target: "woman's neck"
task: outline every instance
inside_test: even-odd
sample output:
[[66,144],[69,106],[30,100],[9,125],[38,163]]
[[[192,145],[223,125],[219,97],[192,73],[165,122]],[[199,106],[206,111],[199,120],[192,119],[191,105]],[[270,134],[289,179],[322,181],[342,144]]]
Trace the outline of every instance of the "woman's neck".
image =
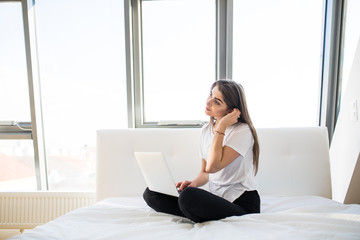
[[214,132],[217,128],[218,127],[218,123],[219,123],[221,118],[217,118],[217,119],[214,118],[212,131]]

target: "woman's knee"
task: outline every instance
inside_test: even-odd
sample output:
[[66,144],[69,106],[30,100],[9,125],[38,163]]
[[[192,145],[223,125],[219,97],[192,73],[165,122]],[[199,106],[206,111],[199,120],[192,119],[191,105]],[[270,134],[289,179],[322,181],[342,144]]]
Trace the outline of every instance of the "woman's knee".
[[188,187],[186,188],[180,193],[179,197],[179,201],[190,201],[188,200],[192,198],[191,197],[194,193],[195,190],[196,192],[196,188],[192,187]]
[[194,201],[196,193],[196,192],[198,189],[194,187],[188,187],[182,191],[179,196],[178,203],[180,208],[183,209],[195,204]]
[[151,190],[147,187],[144,192],[143,194],[143,198],[147,205],[156,210],[156,209],[161,208],[161,205],[165,202],[167,202],[167,198],[169,197],[171,197],[158,192],[156,192]]

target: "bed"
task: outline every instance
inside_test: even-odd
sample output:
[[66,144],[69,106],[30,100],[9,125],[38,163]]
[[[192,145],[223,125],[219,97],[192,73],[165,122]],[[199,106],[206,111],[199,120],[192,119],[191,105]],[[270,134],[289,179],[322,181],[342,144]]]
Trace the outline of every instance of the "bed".
[[184,218],[153,211],[143,202],[141,195],[146,186],[133,155],[133,151],[162,151],[175,180],[192,179],[198,172],[200,167],[199,154],[199,129],[133,129],[101,130],[97,131],[97,204],[72,211],[54,220],[13,238],[16,239],[212,239],[360,239],[360,206],[355,204],[344,204],[331,200],[330,170],[329,161],[329,146],[326,129],[318,127],[312,128],[292,128],[258,129],[259,141],[261,149],[259,171],[257,176],[258,188],[261,198],[261,213],[232,217],[216,221],[210,221],[196,224]]

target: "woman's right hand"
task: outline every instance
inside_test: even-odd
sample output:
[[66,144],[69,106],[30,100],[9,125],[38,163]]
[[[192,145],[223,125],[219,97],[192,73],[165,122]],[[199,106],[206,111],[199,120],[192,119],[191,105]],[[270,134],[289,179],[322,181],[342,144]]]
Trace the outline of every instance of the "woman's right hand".
[[196,187],[196,185],[193,181],[189,181],[185,180],[186,181],[179,182],[176,184],[176,188],[178,188],[180,192],[184,190],[185,188],[190,187]]
[[230,112],[220,119],[218,126],[219,128],[221,125],[225,127],[225,129],[221,129],[221,130],[225,130],[227,127],[232,125],[238,122],[238,118],[239,119],[241,114],[240,110],[235,108]]

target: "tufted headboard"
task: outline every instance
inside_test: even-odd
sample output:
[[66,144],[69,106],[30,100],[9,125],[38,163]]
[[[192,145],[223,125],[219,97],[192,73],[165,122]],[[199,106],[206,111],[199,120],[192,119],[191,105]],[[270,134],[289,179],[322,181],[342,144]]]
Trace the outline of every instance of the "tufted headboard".
[[[173,175],[174,181],[191,180],[198,175],[201,164],[199,151],[200,147],[200,129],[188,128],[179,129],[161,128],[157,129],[114,129],[97,131],[97,183],[96,190],[97,200],[111,197],[128,196],[141,196],[146,186],[133,154],[134,151],[162,152]],[[287,196],[298,195],[314,195],[331,198],[331,189],[328,136],[326,128],[318,127],[311,127],[307,128],[269,128],[257,129],[259,140],[260,149],[259,170],[256,178],[259,192],[261,194],[283,195]]]

